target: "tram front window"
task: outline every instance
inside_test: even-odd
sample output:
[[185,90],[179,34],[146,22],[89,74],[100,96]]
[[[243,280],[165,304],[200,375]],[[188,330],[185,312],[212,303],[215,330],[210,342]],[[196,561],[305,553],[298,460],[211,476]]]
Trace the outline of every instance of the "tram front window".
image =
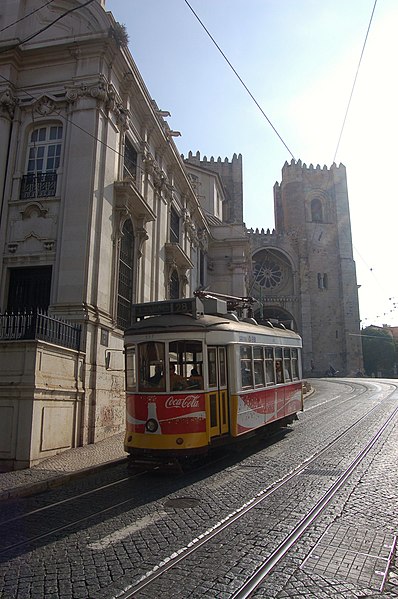
[[140,343],[138,347],[139,371],[139,391],[148,391],[152,390],[165,391],[164,359],[165,351],[164,343],[156,342]]
[[[169,348],[169,363],[174,366],[173,371],[173,376],[170,377],[171,390],[183,390],[203,389],[204,384],[203,379],[203,350],[201,341],[189,340],[170,341]],[[174,372],[179,378],[179,388],[173,388],[174,383],[171,381],[175,379]]]
[[126,357],[126,367],[125,371],[126,375],[126,388],[127,392],[136,391],[136,371],[135,350],[135,346],[131,347],[127,347],[125,355]]

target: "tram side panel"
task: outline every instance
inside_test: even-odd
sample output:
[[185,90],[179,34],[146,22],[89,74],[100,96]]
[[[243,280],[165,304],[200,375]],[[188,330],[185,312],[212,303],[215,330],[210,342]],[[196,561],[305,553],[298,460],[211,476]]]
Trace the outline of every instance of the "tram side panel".
[[253,430],[276,421],[293,415],[302,410],[302,381],[290,385],[277,387],[268,389],[241,394],[235,394],[231,396],[231,432],[232,436],[239,436]]

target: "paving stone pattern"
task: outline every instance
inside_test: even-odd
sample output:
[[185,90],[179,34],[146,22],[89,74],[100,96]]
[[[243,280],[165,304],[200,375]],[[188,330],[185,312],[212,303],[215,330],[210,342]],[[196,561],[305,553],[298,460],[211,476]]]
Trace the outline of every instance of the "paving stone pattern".
[[[353,399],[352,387],[348,381],[333,387],[336,398],[322,407],[309,409],[285,436],[276,443],[253,453],[248,452],[233,456],[228,463],[210,466],[202,471],[178,477],[152,475],[126,481],[116,487],[88,497],[77,506],[66,504],[43,519],[39,515],[28,525],[32,530],[56,519],[62,526],[77,514],[82,518],[94,504],[107,510],[103,515],[50,536],[12,555],[0,565],[0,594],[6,598],[110,599],[113,591],[120,590],[154,568],[175,550],[184,546],[268,485],[290,471],[360,415],[380,402],[380,396],[368,392],[358,401]],[[299,547],[256,593],[258,597],[359,597],[381,596],[372,589],[332,576],[327,572],[319,573],[301,566],[329,527],[338,525],[345,528],[362,527],[390,537],[398,528],[395,504],[396,490],[397,434],[394,428],[390,439],[374,451],[371,459],[359,469],[353,481],[340,495],[334,506],[305,534]],[[246,528],[251,531],[252,543],[245,551],[245,531],[238,528],[207,549],[200,563],[185,564],[173,569],[160,583],[159,596],[188,598],[201,597],[228,598],[256,565],[287,533],[286,516],[300,518],[294,507],[305,492],[309,496],[338,474],[339,468],[331,468],[326,458],[316,473],[309,470],[303,477],[302,485],[285,498],[284,508],[270,501],[267,508],[257,508]],[[59,488],[44,495],[5,503],[17,513],[27,506],[40,505],[51,497],[62,498],[63,489]],[[382,597],[397,597],[396,587],[389,581]],[[112,478],[111,471],[105,470],[96,476],[102,485]],[[222,546],[231,547],[228,560],[220,559]],[[13,536],[22,540],[25,530],[20,524]],[[125,502],[121,507],[108,510],[113,501]],[[346,464],[345,452],[341,451],[341,468]],[[120,535],[117,542],[108,542],[115,534]],[[392,409],[392,400],[386,403],[386,410]],[[315,398],[308,403],[309,408],[316,405]],[[67,495],[75,487],[69,486],[64,491]],[[272,535],[262,534],[263,530],[272,530]],[[83,478],[76,483],[76,488],[81,488]],[[198,568],[200,580],[192,573]],[[170,504],[170,500],[177,500],[177,505]],[[137,599],[147,596],[142,592]]]

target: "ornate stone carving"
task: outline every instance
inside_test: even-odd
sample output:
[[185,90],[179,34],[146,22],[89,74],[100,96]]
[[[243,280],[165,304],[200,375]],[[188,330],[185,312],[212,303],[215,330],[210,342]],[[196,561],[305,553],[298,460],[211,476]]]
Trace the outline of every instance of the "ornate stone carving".
[[136,245],[138,259],[139,258],[141,258],[143,253],[142,252],[142,248],[145,241],[149,239],[149,236],[145,228],[145,223],[144,219],[141,219],[137,224],[137,225],[134,230],[134,232],[137,242],[137,247]]
[[195,247],[199,246],[198,232],[194,223],[189,214],[188,209],[183,209],[183,223],[184,229],[189,240]]
[[203,230],[198,230],[197,235],[199,245],[204,252],[208,251],[209,240],[208,239],[208,235],[205,229],[201,229]]
[[13,117],[15,108],[17,104],[17,101],[11,89],[7,88],[5,91],[0,94],[0,117],[5,117],[9,118],[9,119]]
[[35,214],[39,217],[45,218],[47,214],[48,210],[48,209],[44,208],[39,202],[33,202],[29,204],[24,208],[24,209],[20,211],[23,221],[24,220],[32,217],[33,214]]
[[153,179],[154,187],[160,192],[166,189],[166,187],[169,182],[168,183],[168,178],[165,172],[156,164],[154,165],[153,174]]
[[96,99],[98,103],[103,105],[105,109],[115,112],[117,122],[120,127],[125,130],[130,126],[130,119],[129,112],[120,99],[114,86],[108,82],[104,76],[100,76],[97,82],[93,83],[70,87],[66,89],[66,98],[69,103],[74,103],[83,97],[90,97]]
[[155,166],[157,166],[155,159],[152,154],[149,151],[144,157],[142,161],[143,166],[146,174],[149,175],[153,175],[155,168]]
[[47,96],[44,96],[37,102],[36,107],[36,112],[37,112],[43,116],[47,116],[51,114],[55,109],[55,103],[52,99]]

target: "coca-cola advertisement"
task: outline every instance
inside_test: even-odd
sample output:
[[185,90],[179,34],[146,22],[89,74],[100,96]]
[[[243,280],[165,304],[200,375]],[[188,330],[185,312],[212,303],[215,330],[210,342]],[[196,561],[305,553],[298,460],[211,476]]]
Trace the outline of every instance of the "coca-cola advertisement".
[[301,383],[297,384],[293,384],[287,387],[279,387],[240,395],[238,399],[237,430],[236,434],[241,434],[248,431],[301,410]]
[[146,395],[136,394],[128,395],[127,400],[127,431],[134,433],[146,433],[145,424],[149,419],[153,419],[157,421],[159,426],[156,432],[158,434],[182,434],[206,432],[205,394],[201,393],[191,393],[184,395],[179,394],[177,395],[170,394],[166,395]]

